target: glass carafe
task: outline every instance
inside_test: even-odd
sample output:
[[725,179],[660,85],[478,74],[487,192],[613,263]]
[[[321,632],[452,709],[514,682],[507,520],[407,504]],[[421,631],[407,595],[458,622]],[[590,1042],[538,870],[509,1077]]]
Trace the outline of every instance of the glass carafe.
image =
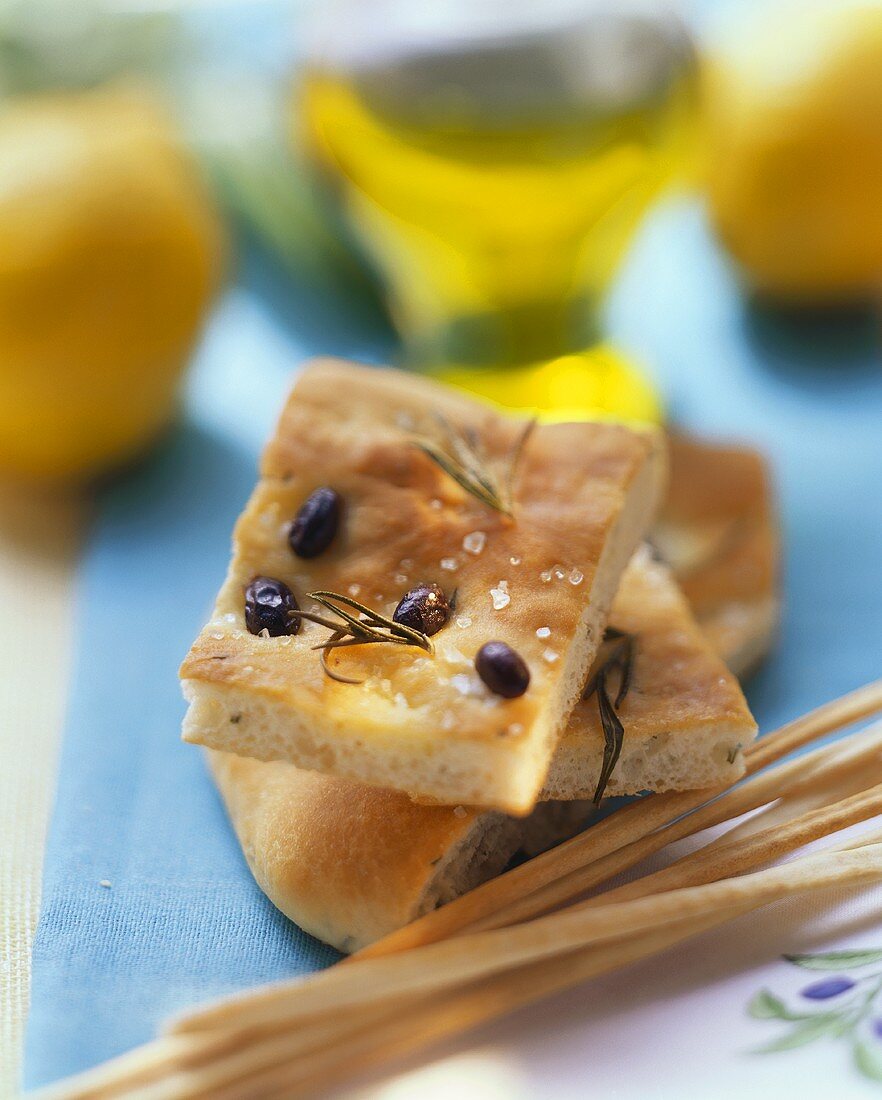
[[637,368],[602,339],[601,305],[637,224],[659,191],[684,167],[691,144],[696,96],[694,53],[681,23],[662,5],[621,0],[549,0],[545,4],[473,0],[418,4],[408,0],[352,0],[327,7],[316,27],[300,95],[303,137],[358,243],[379,275],[410,363],[504,404],[565,418],[603,413],[641,419],[657,419],[660,405],[652,388]]

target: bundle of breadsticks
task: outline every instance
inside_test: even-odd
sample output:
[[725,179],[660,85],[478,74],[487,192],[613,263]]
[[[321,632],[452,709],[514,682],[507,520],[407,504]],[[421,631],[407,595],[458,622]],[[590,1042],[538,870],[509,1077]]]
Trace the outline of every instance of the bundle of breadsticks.
[[[882,879],[882,832],[838,837],[831,847],[789,859],[803,846],[872,819],[882,812],[882,726],[802,753],[810,743],[882,710],[882,681],[855,691],[754,742],[756,728],[737,681],[769,647],[777,619],[777,537],[764,465],[755,454],[605,423],[543,424],[516,421],[423,379],[336,362],[320,362],[302,373],[263,458],[260,481],[236,528],[232,563],[212,616],[181,668],[189,706],[183,737],[204,746],[252,872],[273,902],[302,927],[354,956],[317,975],[242,994],[173,1020],[157,1040],[47,1092],[51,1097],[312,1097],[365,1071],[596,975],[636,961],[754,908],[802,892]],[[692,834],[706,843],[656,872],[598,894],[609,879]],[[641,794],[583,830],[596,804],[607,796]]]

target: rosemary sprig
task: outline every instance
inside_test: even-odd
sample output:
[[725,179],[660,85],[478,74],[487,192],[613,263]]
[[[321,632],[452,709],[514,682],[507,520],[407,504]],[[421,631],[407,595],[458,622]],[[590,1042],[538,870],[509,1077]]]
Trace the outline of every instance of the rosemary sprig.
[[417,447],[465,490],[487,506],[509,517],[513,516],[513,487],[517,468],[527,442],[535,426],[535,420],[529,421],[520,433],[513,447],[504,481],[501,485],[487,468],[486,462],[480,455],[480,441],[473,428],[461,429],[455,427],[441,414],[436,412],[435,417],[444,434],[445,442],[443,446],[430,439],[414,439],[413,444]]
[[[589,700],[593,694],[597,695],[599,716],[604,735],[604,754],[600,773],[593,798],[594,804],[599,804],[620,755],[624,737],[624,728],[617,712],[627,695],[631,685],[635,643],[635,636],[608,626],[604,636],[604,644],[612,643],[601,663],[589,680],[583,692],[583,700]],[[614,700],[609,699],[608,678],[615,669],[619,671],[619,685]]]
[[[326,590],[319,590],[308,593],[309,598],[318,603],[337,619],[331,618],[324,615],[299,609],[290,611],[290,615],[323,626],[331,632],[327,640],[311,648],[321,652],[321,664],[324,671],[331,679],[344,684],[358,684],[364,681],[344,676],[334,671],[328,663],[329,654],[336,649],[360,645],[384,643],[419,647],[430,653],[434,651],[429,637],[418,630],[397,622],[346,596]],[[354,616],[349,609],[358,613]]]

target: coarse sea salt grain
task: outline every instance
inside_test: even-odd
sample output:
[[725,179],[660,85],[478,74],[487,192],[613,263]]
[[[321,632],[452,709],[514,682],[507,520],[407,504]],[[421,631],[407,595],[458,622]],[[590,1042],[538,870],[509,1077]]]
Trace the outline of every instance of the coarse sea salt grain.
[[558,652],[550,648],[546,648],[542,655],[544,660],[549,663],[555,663],[559,658]]
[[446,571],[454,571],[458,569],[459,565],[459,560],[455,557],[446,557],[441,559],[440,563],[440,568]]
[[347,590],[349,595],[354,598],[358,596],[361,591],[361,584],[354,583],[349,585]]
[[210,635],[215,640],[219,640],[217,641],[223,640],[224,636],[223,632],[215,632]]
[[443,503],[440,499],[434,498],[429,502],[429,507],[433,510],[438,511],[443,508]]
[[539,628],[535,631],[537,638],[544,639],[549,637],[551,633],[551,628],[544,626]]
[[521,564],[522,559],[518,556],[510,556],[510,564],[513,566],[517,566]]
[[553,569],[553,573],[554,577],[558,580],[562,580],[565,575],[564,569],[560,565],[556,565]]
[[472,625],[472,619],[467,616],[458,616],[455,621],[456,622],[456,626],[462,629],[466,629]]
[[539,578],[542,583],[549,583],[552,579],[552,574],[551,570],[544,570],[539,574]]
[[501,610],[508,606],[511,600],[511,597],[508,590],[508,583],[504,580],[500,580],[497,587],[491,589],[490,592],[494,610]]
[[473,531],[463,538],[462,546],[465,551],[476,556],[481,554],[484,548],[486,541],[486,534],[482,531]]
[[584,579],[584,574],[578,568],[572,568],[568,576],[569,583],[574,586],[580,585]]

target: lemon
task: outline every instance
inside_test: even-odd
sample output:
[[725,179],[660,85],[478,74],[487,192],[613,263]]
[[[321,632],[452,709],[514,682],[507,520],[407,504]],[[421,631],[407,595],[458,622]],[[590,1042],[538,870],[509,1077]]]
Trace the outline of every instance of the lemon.
[[0,473],[30,479],[66,482],[87,477],[130,459],[157,435],[173,415],[179,378],[217,282],[223,249],[220,225],[202,184],[163,109],[145,92],[126,87],[16,99],[0,112]]
[[835,303],[867,295],[882,283],[882,8],[836,2],[817,6],[809,4],[768,6],[745,29],[742,37],[709,65],[707,94],[708,191],[712,218],[722,238],[754,287],[772,297],[795,303]]

